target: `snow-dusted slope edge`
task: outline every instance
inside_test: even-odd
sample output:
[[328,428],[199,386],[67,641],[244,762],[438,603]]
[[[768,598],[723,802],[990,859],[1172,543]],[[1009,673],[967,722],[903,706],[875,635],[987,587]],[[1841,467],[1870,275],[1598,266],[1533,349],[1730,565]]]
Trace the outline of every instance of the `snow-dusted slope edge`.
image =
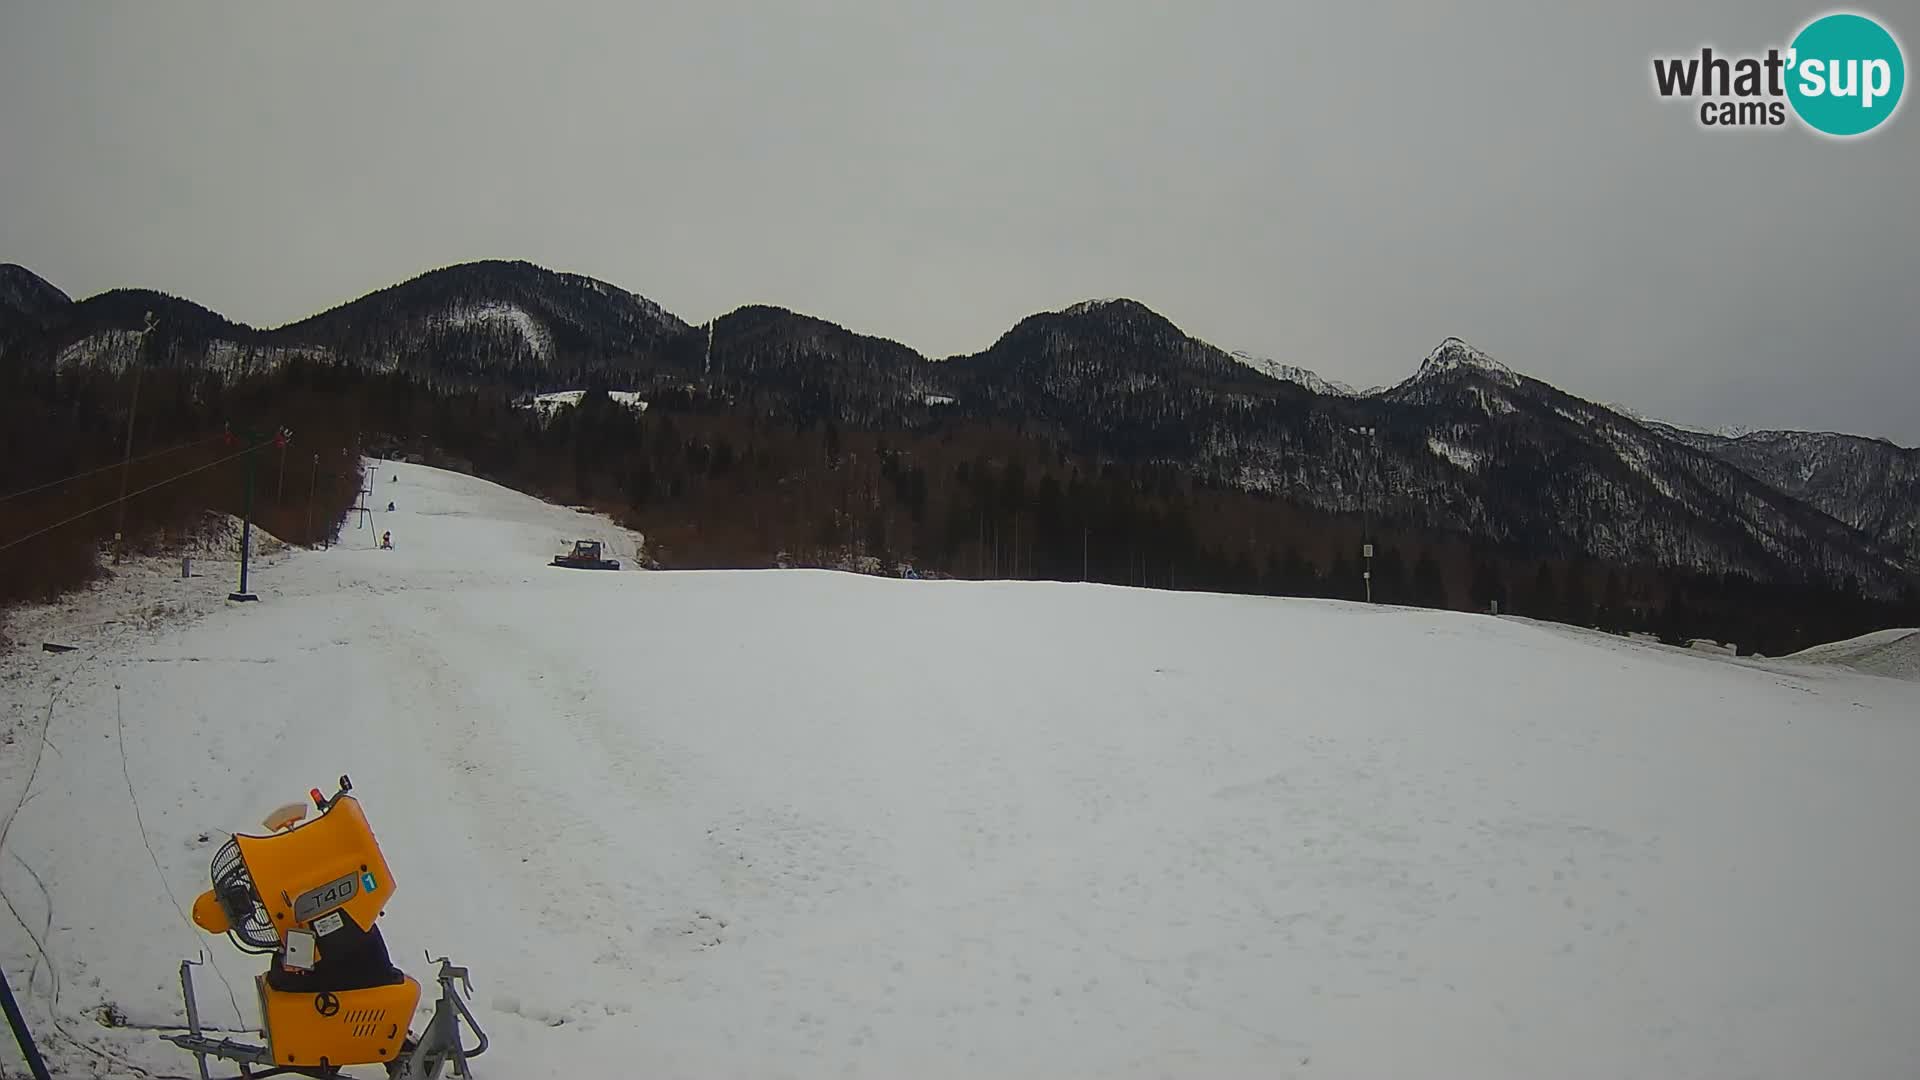
[[1281,381],[1294,383],[1319,395],[1350,397],[1358,396],[1358,392],[1348,384],[1323,378],[1309,369],[1236,350],[1230,354],[1237,361]]
[[[1475,1076],[1895,1076],[1920,1057],[1911,1003],[1920,992],[1920,864],[1905,855],[1919,816],[1920,686],[1807,667],[1796,673],[1485,617],[1315,602],[1060,585],[893,581],[816,573],[588,573],[543,565],[565,539],[609,527],[466,477],[381,463],[370,505],[399,507],[332,550],[275,557],[254,578],[262,603],[228,609],[225,580],[127,582],[129,607],[170,601],[202,616],[162,628],[66,626],[77,653],[7,655],[0,809],[14,808],[0,880],[21,920],[0,919],[0,959],[64,1075],[90,1075],[104,1052],[159,1074],[186,1075],[192,1066],[146,1031],[102,1028],[93,1017],[109,1002],[134,1024],[177,1024],[176,962],[206,946],[249,1022],[252,960],[185,927],[165,890],[190,903],[220,834],[350,772],[399,877],[386,933],[397,960],[419,972],[425,948],[471,964],[479,1014],[495,1039],[480,1076]],[[235,1021],[218,978],[201,976],[208,1021]],[[142,846],[129,779],[155,856]]]
[[1869,674],[1920,681],[1920,629],[1886,629],[1844,641],[1817,646],[1791,655],[1788,660],[1807,663],[1836,665]]
[[[551,417],[557,410],[578,406],[586,394],[586,390],[567,390],[533,395],[521,406],[533,409],[544,418]],[[648,407],[648,403],[636,391],[609,391],[608,396],[610,400],[642,412]]]

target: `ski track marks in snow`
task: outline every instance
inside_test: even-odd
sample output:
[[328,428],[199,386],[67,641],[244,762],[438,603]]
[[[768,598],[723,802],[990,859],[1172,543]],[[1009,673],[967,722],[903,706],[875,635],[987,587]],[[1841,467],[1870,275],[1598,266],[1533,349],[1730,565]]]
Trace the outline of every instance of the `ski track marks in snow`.
[[[251,829],[268,808],[350,772],[399,879],[384,928],[397,963],[424,975],[423,949],[468,964],[493,1045],[480,1076],[625,1075],[879,1076],[1898,1075],[1920,1052],[1908,1004],[1920,990],[1920,870],[1903,855],[1914,818],[1915,685],[1803,664],[1730,660],[1517,620],[1343,604],[1047,584],[904,582],[807,572],[596,574],[546,566],[578,534],[604,534],[629,558],[636,540],[604,523],[453,473],[375,462],[375,522],[328,551],[280,555],[255,568],[261,604],[224,605],[225,578],[180,582],[137,566],[64,610],[27,613],[23,626],[65,634],[82,652],[5,656],[0,805],[20,803],[0,860],[0,886],[41,947],[3,915],[0,956],[63,1073],[125,1075],[113,1058],[181,1076],[192,1062],[145,1032],[96,1023],[108,1002],[133,1024],[178,1024],[177,962],[198,947],[241,989],[258,962],[181,924],[139,840],[120,753],[167,883],[182,899],[200,891],[223,829]],[[199,981],[209,1021],[227,1009],[212,975]]]

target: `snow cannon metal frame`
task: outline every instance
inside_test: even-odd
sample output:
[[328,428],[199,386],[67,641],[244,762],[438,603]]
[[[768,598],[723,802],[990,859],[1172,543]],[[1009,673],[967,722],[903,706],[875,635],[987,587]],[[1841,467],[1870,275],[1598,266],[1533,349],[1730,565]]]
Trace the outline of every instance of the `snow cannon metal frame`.
[[[450,1062],[455,1076],[470,1076],[466,1061],[486,1051],[488,1041],[460,994],[472,995],[467,970],[435,957],[440,996],[428,1025],[416,1036],[409,1028],[422,991],[419,982],[393,966],[375,925],[396,885],[346,775],[335,795],[326,799],[317,788],[309,793],[320,815],[307,822],[305,803],[284,805],[265,819],[265,836],[236,834],[217,852],[211,867],[212,886],[193,905],[193,920],[210,933],[227,934],[242,951],[273,956],[268,970],[255,978],[267,1046],[212,1038],[201,1029],[190,969],[203,961],[182,961],[180,973],[188,1031],[162,1037],[195,1055],[201,1080],[210,1080],[208,1057],[237,1063],[237,1079],[289,1075],[339,1079],[347,1066],[383,1064],[390,1080],[435,1080]],[[462,1023],[478,1038],[472,1049],[463,1044]]]

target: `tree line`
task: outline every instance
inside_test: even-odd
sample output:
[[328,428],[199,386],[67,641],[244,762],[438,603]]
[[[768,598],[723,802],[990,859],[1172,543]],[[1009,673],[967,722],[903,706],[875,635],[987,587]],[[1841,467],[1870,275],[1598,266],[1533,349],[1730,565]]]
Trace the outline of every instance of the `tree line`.
[[[0,502],[0,605],[50,600],[88,583],[120,556],[169,550],[199,530],[209,512],[239,515],[246,509],[247,449],[253,447],[253,517],[258,526],[293,544],[330,541],[361,487],[357,389],[312,383],[298,366],[276,375],[230,380],[206,370],[179,367],[81,368],[60,371],[13,363],[0,368]],[[293,433],[281,448],[271,441],[284,428]]]
[[0,495],[120,461],[131,414],[135,463],[0,503],[0,544],[192,469],[198,472],[0,552],[0,603],[52,597],[91,579],[101,550],[157,551],[210,511],[240,513],[245,499],[244,446],[286,427],[293,441],[255,451],[254,518],[264,529],[294,544],[331,540],[359,494],[361,453],[414,454],[565,504],[589,506],[648,536],[648,559],[667,568],[832,567],[890,574],[1060,581],[1350,600],[1528,616],[1612,631],[1654,633],[1673,643],[1704,636],[1773,655],[1883,627],[1920,624],[1920,597],[1870,599],[1856,583],[1787,585],[1665,568],[1558,557],[1394,519],[1340,513],[1218,483],[1171,463],[1096,461],[1063,437],[965,416],[897,430],[845,429],[829,415],[792,419],[718,400],[694,384],[658,387],[642,412],[592,386],[578,405],[543,414],[506,389],[446,387],[405,371],[382,372],[295,359],[270,374],[231,377],[196,368],[0,370]]
[[[1673,643],[1704,636],[1773,655],[1878,628],[1920,622],[1920,598],[1910,590],[1896,602],[1869,598],[1854,584],[1765,584],[1739,572],[1718,574],[1539,554],[1518,543],[1494,544],[1470,535],[1311,507],[1209,481],[1173,464],[1100,462],[1075,452],[1064,439],[966,417],[902,430],[845,429],[831,418],[793,420],[727,408],[692,385],[660,390],[637,412],[594,387],[574,406],[543,418],[502,392],[439,390],[397,373],[371,378],[367,420],[397,450],[410,450],[556,501],[592,506],[648,536],[651,555],[661,566],[691,568],[806,566],[955,577],[1077,581],[1164,588],[1362,600],[1423,607],[1509,613],[1613,631],[1653,633]],[[338,370],[329,378],[366,379]]]

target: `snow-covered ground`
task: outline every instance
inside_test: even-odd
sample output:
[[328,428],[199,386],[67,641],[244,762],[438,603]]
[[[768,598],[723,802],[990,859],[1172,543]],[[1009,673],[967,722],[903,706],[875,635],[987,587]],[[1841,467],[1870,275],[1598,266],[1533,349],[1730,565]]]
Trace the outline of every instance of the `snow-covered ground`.
[[[399,880],[384,928],[396,961],[425,976],[424,949],[472,966],[477,1010],[494,1040],[478,1076],[1893,1077],[1920,1061],[1920,862],[1911,854],[1920,808],[1920,685],[1832,668],[1776,668],[1497,618],[1332,603],[1043,584],[902,581],[813,572],[677,573],[567,571],[544,564],[577,533],[628,541],[605,523],[451,473],[381,462],[371,505],[399,507],[329,551],[284,553],[256,568],[257,605],[226,605],[227,580],[132,573],[63,610],[23,615],[4,663],[0,804],[5,820],[0,960],[60,1069],[75,1075],[189,1074],[192,1062],[149,1032],[96,1021],[108,1002],[132,1025],[178,1025],[177,962],[205,948],[251,1026],[253,960],[185,923],[223,829],[251,829],[267,810],[350,773]],[[218,977],[198,979],[208,1023],[236,1021]],[[53,635],[82,648],[57,655],[28,650]]]
[[[549,417],[558,409],[578,406],[586,394],[586,390],[569,390],[534,395],[526,407],[532,408],[543,418]],[[614,402],[644,412],[649,405],[636,391],[608,391],[608,397]]]
[[1791,655],[1785,660],[1813,664],[1836,665],[1864,673],[1920,681],[1920,629],[1909,628],[1880,631],[1844,641],[1818,646]]

